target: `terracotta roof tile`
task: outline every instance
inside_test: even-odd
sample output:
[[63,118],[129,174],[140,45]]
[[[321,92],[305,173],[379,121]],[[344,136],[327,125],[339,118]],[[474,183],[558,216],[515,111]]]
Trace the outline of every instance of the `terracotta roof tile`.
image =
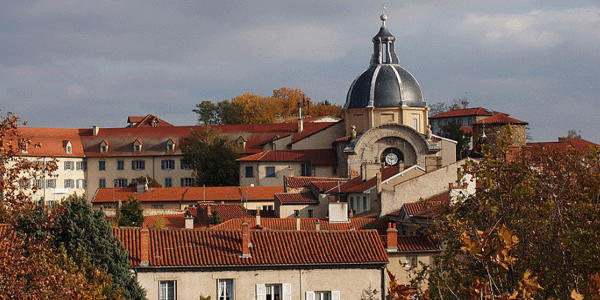
[[[242,250],[242,231],[222,230],[163,230],[149,229],[149,263],[150,267],[173,266],[206,267],[235,266],[292,265],[356,264],[360,263],[373,264],[384,264],[388,262],[387,255],[377,231],[372,230],[362,231],[251,231],[250,238],[251,245],[250,252],[251,257],[246,258],[240,257]],[[140,228],[114,228],[114,235],[121,240],[130,253],[131,264],[139,267],[141,254],[140,245]]]
[[150,202],[205,201],[220,201],[233,200],[240,201],[243,194],[245,200],[253,201],[256,200],[273,200],[276,193],[282,193],[284,190],[282,186],[268,187],[251,186],[243,187],[231,186],[233,187],[182,187],[160,188],[151,188],[147,191],[143,193],[136,193],[136,188],[103,188],[99,189],[91,203],[113,203],[119,200],[126,201],[129,196],[135,196],[136,199],[142,202]]
[[336,185],[340,182],[344,182],[349,179],[343,178],[321,177],[297,176],[294,177],[285,177],[285,183],[286,187],[295,189],[298,188],[309,188],[313,182],[332,183]]
[[484,124],[519,124],[526,125],[530,123],[523,121],[508,116],[508,115],[500,113],[495,113],[494,115],[488,118],[471,123],[471,125]]
[[[78,129],[48,128],[26,127],[19,127],[18,130],[20,134],[19,138],[23,138],[29,141],[27,148],[27,153],[18,153],[18,155],[27,156],[34,156],[75,157],[84,157],[85,155],[83,146],[80,137],[82,130]],[[71,154],[67,154],[64,141],[70,141],[72,147]]]
[[[300,229],[312,231],[316,230],[316,221],[319,220],[320,226],[320,230],[348,231],[351,230],[366,230],[375,229],[381,234],[385,234],[387,227],[387,222],[379,220],[376,218],[350,218],[349,222],[343,223],[335,222],[331,222],[327,219],[307,218],[301,218],[300,221],[301,222]],[[297,218],[261,218],[260,222],[260,226],[256,226],[256,218],[245,219],[251,228],[273,230],[297,230]],[[214,226],[213,229],[224,229],[241,230],[243,221],[242,219],[232,219],[230,220]]]
[[[356,192],[363,192],[375,186],[377,181],[376,176],[364,182],[360,176],[358,176],[341,185],[339,189],[341,193]],[[395,175],[399,173],[399,166],[394,166],[392,167],[386,167],[381,169],[382,175],[382,181],[384,181]]]
[[310,192],[308,193],[285,193],[275,194],[275,198],[283,205],[288,204],[318,204],[319,200],[315,197]]
[[471,116],[475,115],[476,116],[492,116],[492,112],[484,108],[480,107],[475,107],[477,108],[470,108],[454,110],[449,111],[432,116],[429,117],[429,119],[446,118],[454,117]]
[[438,211],[443,204],[449,203],[450,195],[449,197],[449,192],[444,192],[433,196],[425,200],[415,202],[405,203],[402,208],[405,210],[407,215],[411,217],[429,218],[433,218],[438,215]]
[[196,215],[198,218],[198,222],[202,223],[206,223],[212,215],[212,212],[216,211],[221,222],[224,222],[236,218],[253,217],[239,205],[235,204],[225,204],[203,203],[199,203],[197,208],[193,208],[195,212],[190,211],[191,215]]
[[530,143],[527,145],[537,148],[541,148],[554,149],[558,151],[564,152],[570,148],[578,150],[576,151],[584,152],[589,150],[593,147],[600,147],[600,145],[594,143],[586,140],[585,139],[560,137],[557,142],[538,142]]
[[312,165],[318,166],[323,165],[337,165],[337,153],[335,149],[312,149],[308,150],[269,150],[241,158],[236,161],[243,162],[257,162],[255,161],[274,162],[283,161],[308,162]]
[[409,252],[432,251],[441,251],[440,246],[436,243],[429,237],[424,235],[414,235],[410,236],[404,235],[398,235],[398,250],[401,252]]

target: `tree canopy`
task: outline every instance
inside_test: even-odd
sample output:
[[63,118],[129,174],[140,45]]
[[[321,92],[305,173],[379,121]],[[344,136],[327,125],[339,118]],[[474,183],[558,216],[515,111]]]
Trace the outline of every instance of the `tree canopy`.
[[441,127],[440,135],[447,138],[451,139],[457,142],[456,149],[456,159],[459,160],[463,158],[468,154],[469,148],[469,144],[471,140],[471,133],[466,133],[461,129],[462,125],[458,120],[452,119],[445,125]]
[[136,199],[132,196],[130,196],[127,202],[123,203],[119,210],[119,217],[118,222],[119,226],[141,227],[143,222],[145,221],[145,217],[143,215],[143,211],[141,206],[141,202]]
[[464,169],[465,179],[475,179],[480,187],[476,194],[459,200],[442,211],[432,231],[446,248],[422,274],[429,284],[428,293],[432,299],[569,299],[597,299],[600,291],[600,267],[598,263],[600,247],[600,153],[598,149],[581,152],[571,149],[562,152],[551,149],[508,148],[509,137],[505,136],[493,149],[485,147],[484,158],[480,163],[468,162]]
[[470,102],[467,97],[465,94],[465,96],[461,98],[454,98],[450,104],[448,104],[441,102],[436,103],[430,106],[429,116],[433,116],[444,112],[455,110],[464,109],[468,108]]
[[283,87],[273,91],[272,96],[264,97],[256,94],[248,93],[241,94],[229,100],[224,100],[217,103],[216,104],[210,101],[203,101],[197,105],[193,111],[198,114],[198,123],[205,125],[258,124],[263,124],[292,121],[298,117],[298,108],[303,106],[303,116],[320,116],[331,115],[337,117],[341,117],[341,106],[331,104],[327,100],[313,104],[312,100],[303,92],[299,89],[294,89]]
[[197,186],[235,186],[239,185],[239,169],[236,160],[240,157],[239,150],[236,145],[229,141],[227,136],[219,132],[215,129],[209,126],[205,126],[198,132],[194,131],[182,140],[181,147],[184,158],[184,162],[190,166],[194,171]]

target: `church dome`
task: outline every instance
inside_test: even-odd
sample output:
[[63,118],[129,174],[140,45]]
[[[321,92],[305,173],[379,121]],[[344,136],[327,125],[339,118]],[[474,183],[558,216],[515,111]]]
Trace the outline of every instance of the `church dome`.
[[413,75],[399,65],[399,61],[394,49],[395,37],[390,34],[385,23],[386,18],[385,14],[381,16],[382,25],[378,33],[372,40],[374,44],[374,52],[371,59],[369,68],[357,77],[352,84],[348,92],[344,109],[362,108],[371,107],[381,108],[390,107],[427,107],[423,99],[421,88]]

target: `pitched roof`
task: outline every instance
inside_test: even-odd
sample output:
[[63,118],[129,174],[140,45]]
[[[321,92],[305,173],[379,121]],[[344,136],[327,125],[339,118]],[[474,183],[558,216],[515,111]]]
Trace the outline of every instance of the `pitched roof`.
[[564,152],[570,148],[582,152],[588,151],[591,147],[600,147],[598,144],[579,138],[572,138],[560,137],[557,142],[538,142],[530,143],[527,145],[537,148],[547,148],[547,149],[551,148],[560,151]]
[[162,222],[164,222],[164,228],[185,228],[185,217],[184,213],[180,213],[176,214],[154,215],[146,216],[144,221],[149,228],[153,228],[153,227],[157,226],[157,221],[162,219]]
[[308,188],[314,183],[331,183],[337,186],[340,182],[344,182],[348,180],[347,178],[320,177],[298,176],[292,177],[285,177],[285,186],[292,189],[299,188]]
[[[379,220],[376,218],[349,218],[349,222],[339,223],[341,222],[331,222],[327,219],[309,218],[300,218],[300,230],[316,231],[316,221],[319,220],[321,231],[328,231],[332,230],[337,231],[366,230],[375,229],[381,234],[385,234],[387,227],[387,222]],[[256,219],[254,218],[246,219],[246,221],[252,229],[275,230],[297,230],[297,218],[261,218],[259,227],[256,224]],[[214,226],[212,229],[224,229],[241,230],[243,221],[240,217],[236,219],[233,219]]]
[[409,217],[428,218],[433,218],[437,216],[440,206],[444,204],[449,203],[450,197],[449,192],[443,192],[424,200],[413,202],[403,204],[403,209]]
[[495,113],[494,115],[488,118],[480,120],[476,122],[471,123],[471,125],[488,124],[515,124],[526,125],[530,123],[523,121],[510,117],[506,114],[500,113]]
[[227,221],[231,219],[238,218],[248,218],[253,217],[239,205],[235,204],[226,204],[204,203],[199,203],[197,207],[193,207],[188,209],[191,214],[192,215],[197,217],[198,222],[203,223],[207,223],[211,216],[212,216],[212,212],[216,211],[221,222]]
[[[17,153],[17,155],[24,156],[33,156],[76,157],[85,157],[84,150],[80,137],[82,130],[78,129],[50,128],[26,127],[18,127],[19,136],[14,138],[23,138],[29,141],[26,153]],[[65,141],[69,141],[72,147],[71,154],[67,154],[65,147]]]
[[423,235],[398,235],[398,250],[401,252],[412,252],[433,251],[437,252],[441,250],[440,246],[432,240],[429,236]]
[[127,121],[130,125],[128,126],[133,127],[168,127],[175,126],[151,114],[149,114],[145,116],[129,116]]
[[136,188],[102,188],[98,190],[91,203],[113,203],[119,200],[125,201],[131,196],[135,196],[136,199],[142,202],[161,202],[194,201],[221,201],[232,200],[239,201],[243,199],[251,201],[256,200],[273,200],[276,193],[281,193],[285,190],[280,186],[267,187],[255,186],[240,187],[236,186],[230,186],[226,187],[181,187],[159,188],[149,188],[149,190],[143,193],[136,193]]
[[[341,185],[339,189],[340,193],[357,192],[362,192],[376,186],[377,181],[376,177],[366,180],[362,180],[361,176],[358,176]],[[382,177],[382,181],[384,181],[395,175],[396,175],[400,172],[398,166],[394,166],[390,167],[385,167],[381,169]]]
[[337,153],[335,149],[331,148],[332,149],[318,149],[296,150],[270,150],[251,155],[237,159],[240,162],[288,162],[292,161],[297,162],[307,162],[314,166],[329,165],[337,165]]
[[[242,250],[242,232],[237,230],[163,230],[149,229],[149,267],[207,267],[246,266],[305,265],[384,264],[388,262],[387,255],[377,231],[372,230],[362,231],[251,231],[250,240],[252,246],[250,250],[250,257],[239,257]],[[130,254],[130,258],[132,266],[139,266],[141,258],[141,228],[113,228],[114,235],[121,241]]]
[[481,107],[477,107],[475,108],[470,108],[454,110],[449,111],[445,112],[432,116],[429,117],[429,119],[446,118],[454,117],[471,116],[475,115],[476,116],[492,116],[493,112],[487,109]]
[[319,200],[315,197],[314,197],[312,193],[308,192],[309,193],[285,193],[275,194],[275,198],[283,205],[290,204],[319,204]]

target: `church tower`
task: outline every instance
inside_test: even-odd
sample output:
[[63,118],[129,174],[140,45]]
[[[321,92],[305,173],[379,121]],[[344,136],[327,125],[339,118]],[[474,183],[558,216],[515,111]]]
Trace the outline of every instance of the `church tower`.
[[346,134],[351,135],[353,126],[359,135],[370,128],[389,123],[403,124],[412,128],[422,134],[426,134],[428,127],[428,107],[424,101],[421,89],[413,75],[399,65],[399,59],[395,52],[395,37],[389,32],[385,23],[387,16],[383,13],[380,18],[383,24],[377,34],[372,40],[374,47],[374,52],[371,58],[369,68],[360,74],[354,81],[349,89],[344,107]]

